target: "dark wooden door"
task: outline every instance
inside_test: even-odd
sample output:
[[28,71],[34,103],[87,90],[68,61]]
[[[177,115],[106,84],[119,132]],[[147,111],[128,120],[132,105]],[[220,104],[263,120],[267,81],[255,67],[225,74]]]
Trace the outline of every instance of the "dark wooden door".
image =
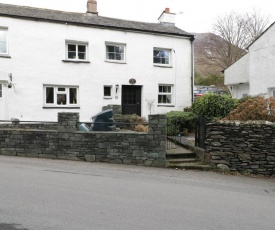
[[140,116],[141,116],[141,86],[122,86],[122,113],[125,114],[136,114]]

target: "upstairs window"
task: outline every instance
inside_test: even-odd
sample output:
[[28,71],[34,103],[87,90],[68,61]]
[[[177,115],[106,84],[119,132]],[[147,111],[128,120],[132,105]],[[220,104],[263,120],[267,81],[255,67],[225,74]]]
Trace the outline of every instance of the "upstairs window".
[[7,41],[7,29],[1,29],[0,27],[0,55],[3,54],[8,54]]
[[158,100],[158,104],[172,104],[172,85],[159,85]]
[[171,51],[166,49],[162,49],[154,48],[153,53],[153,63],[156,64],[166,65],[170,65],[170,55]]
[[63,86],[44,86],[44,90],[45,94],[44,96],[45,100],[45,105],[48,106],[77,106],[79,105],[78,88],[79,87]]
[[106,60],[108,60],[118,62],[125,62],[125,45],[121,44],[108,44],[107,42],[106,47]]
[[80,61],[86,61],[88,60],[87,53],[88,44],[86,43],[73,42],[67,41],[66,43],[66,47],[67,51],[66,58],[67,60]]

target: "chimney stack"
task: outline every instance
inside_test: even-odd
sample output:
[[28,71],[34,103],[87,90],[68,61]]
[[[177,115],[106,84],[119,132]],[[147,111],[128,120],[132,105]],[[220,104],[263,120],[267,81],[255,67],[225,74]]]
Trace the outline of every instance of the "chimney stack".
[[169,26],[175,26],[175,13],[170,13],[170,8],[165,8],[165,9],[162,13],[158,19],[161,24]]
[[87,3],[87,13],[89,13],[93,15],[98,15],[97,8],[97,1],[95,0],[88,0]]

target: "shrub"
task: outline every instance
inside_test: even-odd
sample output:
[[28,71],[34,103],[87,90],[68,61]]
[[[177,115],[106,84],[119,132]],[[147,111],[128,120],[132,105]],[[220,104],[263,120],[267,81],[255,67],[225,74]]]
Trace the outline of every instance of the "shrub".
[[228,116],[224,119],[229,120],[237,120],[241,121],[256,120],[263,120],[273,122],[275,122],[275,99],[273,98],[266,98],[259,96],[257,97],[248,97],[244,99],[239,100],[239,102],[236,108],[228,114]]
[[134,130],[138,132],[148,132],[148,126],[141,125],[137,125],[137,127],[136,125]]
[[236,107],[237,103],[237,99],[233,99],[230,95],[228,95],[206,94],[206,95],[200,97],[196,99],[192,106],[192,111],[198,116],[205,117],[209,119],[209,120],[213,120],[215,118],[219,119],[224,117],[228,115],[228,113],[234,109]]
[[[117,123],[117,127],[121,128],[122,129],[131,130],[135,131],[136,130],[136,126],[140,125],[144,125],[144,123],[147,123],[146,119],[135,114],[129,115],[127,115],[115,114],[113,117],[116,123]],[[144,131],[139,131],[142,132]],[[147,129],[148,131],[148,128]]]
[[167,135],[172,136],[174,136],[180,134],[185,137],[188,133],[192,133],[194,130],[194,126],[196,118],[196,116],[194,113],[190,112],[174,111],[172,111],[166,114],[167,118]]

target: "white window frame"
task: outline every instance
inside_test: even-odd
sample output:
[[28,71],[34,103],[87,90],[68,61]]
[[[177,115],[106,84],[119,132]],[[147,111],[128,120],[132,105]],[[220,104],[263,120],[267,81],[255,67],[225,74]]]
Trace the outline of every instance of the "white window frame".
[[[89,60],[88,51],[88,42],[78,41],[66,40],[66,60],[73,61],[87,61]],[[75,45],[76,47],[76,54],[75,58],[69,58],[69,45]],[[83,59],[79,58],[79,49],[78,51],[79,47],[80,46],[85,46],[85,59]]]
[[[113,89],[112,85],[104,85],[103,88],[103,95],[104,97],[102,98],[107,99],[112,99],[113,95]],[[110,88],[110,96],[106,96],[105,93],[105,88],[108,88],[106,87]]]
[[[173,105],[174,94],[173,96],[173,94],[174,86],[170,84],[159,84],[158,87],[158,105],[167,105],[165,106],[170,105],[168,106]],[[170,96],[170,102],[159,102],[159,96]],[[170,91],[172,92],[160,92],[160,87],[170,87]]]
[[[154,66],[159,66],[172,67],[172,50],[170,49],[164,48],[160,48],[154,47],[153,50],[153,62]],[[155,51],[159,51],[168,52],[168,61],[170,62],[166,63],[159,63],[155,62],[155,57],[156,59],[155,52]]]
[[0,55],[5,55],[3,56],[8,55],[9,52],[8,47],[8,28],[2,27],[0,27],[0,31],[2,31],[6,32],[6,42],[5,40],[6,44],[6,52],[0,52]]
[[[43,93],[44,103],[44,107],[79,107],[79,87],[77,86],[59,85],[44,85],[43,88],[44,88]],[[52,88],[53,90],[53,102],[51,103],[47,103],[47,88]],[[75,89],[76,91],[76,96],[73,100],[73,103],[70,103],[71,96],[70,93],[70,89]],[[61,94],[65,94],[66,95],[65,98],[63,97],[65,101],[66,102],[61,102],[60,99],[62,98]],[[63,88],[64,90],[61,89]]]
[[[105,42],[105,61],[107,62],[122,63],[126,63],[126,44],[124,43],[119,43],[109,42]],[[123,56],[124,58],[120,60],[112,59],[108,58],[108,53],[107,46],[112,46],[117,47],[115,46],[122,47],[123,47]],[[114,54],[115,56],[115,51]]]

